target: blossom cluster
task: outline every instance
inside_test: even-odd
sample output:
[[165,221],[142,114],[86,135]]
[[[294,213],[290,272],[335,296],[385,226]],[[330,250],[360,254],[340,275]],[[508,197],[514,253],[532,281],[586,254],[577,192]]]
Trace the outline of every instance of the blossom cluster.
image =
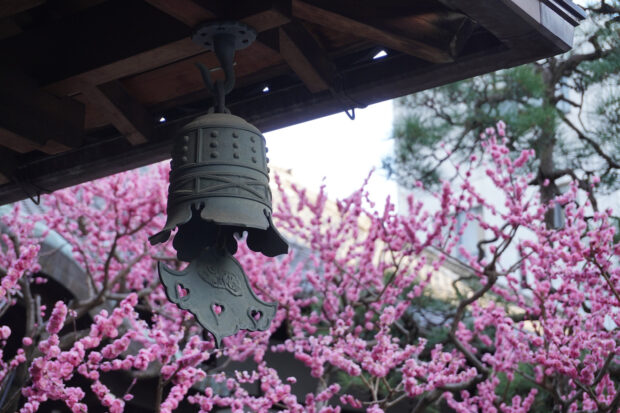
[[[279,200],[273,214],[276,224],[296,247],[286,257],[270,258],[251,252],[242,241],[236,254],[259,298],[279,304],[272,326],[265,332],[241,332],[224,339],[220,350],[190,314],[169,303],[155,273],[157,259],[179,267],[170,244],[151,248],[146,239],[164,224],[168,168],[162,165],[120,174],[45,196],[46,213],[38,217],[23,217],[18,207],[2,219],[7,230],[2,236],[0,298],[3,308],[24,304],[24,319],[31,319],[23,337],[12,337],[13,325],[0,326],[0,348],[17,339],[20,347],[0,362],[0,382],[15,410],[26,413],[44,410],[45,402],[62,401],[72,412],[86,412],[95,402],[111,412],[131,411],[136,398],[161,412],[181,411],[189,405],[203,413],[226,407],[236,413],[245,411],[338,412],[351,408],[377,413],[406,406],[408,411],[421,412],[433,404],[459,412],[524,413],[543,403],[569,411],[611,411],[619,405],[620,392],[612,374],[620,359],[620,247],[614,240],[615,230],[608,211],[598,211],[586,201],[580,204],[577,186],[545,205],[529,186],[532,177],[522,170],[535,154],[528,150],[513,158],[503,139],[504,124],[484,133],[486,177],[503,199],[503,205],[489,200],[471,183],[471,170],[466,166],[455,167],[462,178],[457,184],[445,183],[435,197],[437,207],[429,207],[420,198],[409,197],[407,214],[399,214],[389,198],[383,206],[372,205],[364,188],[332,204],[323,187],[316,195],[276,179]],[[37,220],[69,242],[91,295],[53,303],[50,314],[28,287],[42,276],[35,258],[45,234],[35,236],[34,224]],[[457,225],[458,215],[485,231],[485,243],[477,257],[458,246],[465,227]],[[563,228],[549,228],[544,215],[555,204],[561,205],[566,220]],[[455,295],[438,299],[433,288],[436,283],[452,283]],[[446,279],[445,268],[460,254],[458,279]],[[273,367],[273,359],[297,366],[293,375]],[[151,400],[136,391],[142,385],[150,389]],[[473,215],[471,209],[483,205],[486,216]],[[518,252],[516,259],[505,256],[510,247]],[[518,381],[527,383],[524,389],[510,386]],[[111,377],[125,377],[123,387]],[[306,391],[307,383],[315,383],[314,391]]]

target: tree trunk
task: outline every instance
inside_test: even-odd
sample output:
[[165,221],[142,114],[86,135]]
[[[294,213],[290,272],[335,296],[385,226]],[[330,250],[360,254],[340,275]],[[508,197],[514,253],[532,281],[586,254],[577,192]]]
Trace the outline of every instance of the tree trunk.
[[[546,205],[556,196],[557,196],[559,192],[554,179],[555,167],[553,153],[555,145],[555,138],[553,137],[543,135],[538,141],[538,145],[537,156],[539,160],[540,194],[542,203]],[[549,209],[545,215],[545,223],[548,228],[554,228],[554,209]],[[548,185],[544,185],[545,178],[549,180]]]

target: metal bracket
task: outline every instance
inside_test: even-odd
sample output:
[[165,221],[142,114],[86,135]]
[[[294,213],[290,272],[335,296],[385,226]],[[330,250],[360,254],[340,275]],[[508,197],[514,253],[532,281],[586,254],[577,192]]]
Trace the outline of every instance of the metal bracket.
[[225,81],[218,80],[214,82],[211,78],[209,70],[205,66],[200,63],[196,63],[201,73],[206,86],[216,98],[215,112],[222,113],[228,112],[225,106],[225,95],[229,93],[234,87],[235,82],[234,69],[234,55],[236,50],[240,50],[249,46],[256,38],[256,31],[250,27],[240,22],[207,22],[197,27],[191,37],[193,42],[205,47],[207,51],[214,51],[225,75]]

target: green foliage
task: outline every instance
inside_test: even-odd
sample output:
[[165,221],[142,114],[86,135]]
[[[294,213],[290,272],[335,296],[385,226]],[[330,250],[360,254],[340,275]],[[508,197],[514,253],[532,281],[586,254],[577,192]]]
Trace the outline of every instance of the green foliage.
[[[502,372],[497,374],[501,382],[496,389],[496,394],[504,400],[511,400],[514,396],[519,395],[523,399],[528,395],[533,385],[532,381],[525,377],[534,377],[534,368],[531,364],[520,363],[518,371],[522,373],[514,375],[513,379],[508,379],[507,375]],[[531,408],[530,413],[547,413],[552,405],[551,397],[546,391],[539,391]]]
[[[403,186],[412,186],[417,179],[428,185],[436,183],[442,178],[449,178],[453,169],[447,165],[467,162],[471,155],[480,151],[479,138],[484,129],[502,120],[508,125],[509,148],[517,155],[521,150],[533,148],[537,151],[538,160],[530,166],[542,177],[554,181],[566,175],[579,180],[582,187],[590,187],[592,175],[601,176],[601,190],[614,190],[620,188],[620,48],[620,0],[589,3],[588,12],[590,18],[582,23],[577,33],[574,48],[571,52],[534,63],[492,73],[411,95],[397,101],[394,134],[394,155],[384,160],[384,166]],[[550,152],[552,156],[542,156],[543,150]]]

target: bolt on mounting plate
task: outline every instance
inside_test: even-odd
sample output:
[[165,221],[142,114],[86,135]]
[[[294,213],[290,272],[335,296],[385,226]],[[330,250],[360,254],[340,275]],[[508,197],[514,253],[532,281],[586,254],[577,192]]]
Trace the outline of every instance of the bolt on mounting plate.
[[215,39],[218,35],[226,35],[234,37],[234,44],[235,50],[240,50],[245,48],[252,44],[256,38],[257,33],[254,29],[240,22],[230,21],[222,22],[206,22],[196,27],[191,37],[192,41],[206,48],[207,51],[214,51]]

